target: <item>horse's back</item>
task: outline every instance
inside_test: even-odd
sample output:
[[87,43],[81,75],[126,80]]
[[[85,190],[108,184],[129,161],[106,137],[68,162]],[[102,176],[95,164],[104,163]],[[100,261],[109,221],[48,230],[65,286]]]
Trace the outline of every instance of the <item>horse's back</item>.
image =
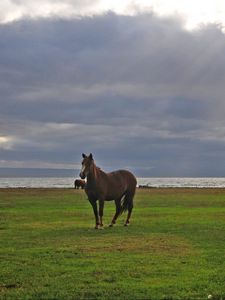
[[107,174],[111,181],[117,185],[117,186],[120,185],[125,189],[131,192],[132,191],[136,192],[135,191],[137,183],[136,177],[129,171],[127,170],[117,170]]

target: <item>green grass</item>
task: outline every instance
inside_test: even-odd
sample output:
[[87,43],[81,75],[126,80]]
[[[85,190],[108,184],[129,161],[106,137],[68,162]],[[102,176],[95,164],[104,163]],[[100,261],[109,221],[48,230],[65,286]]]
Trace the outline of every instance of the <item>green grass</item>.
[[[120,217],[116,226],[112,228],[105,226],[105,230],[94,230],[94,219],[91,207],[83,191],[70,189],[0,189],[0,299],[208,299],[209,294],[214,299],[225,299],[225,190],[219,189],[160,189],[138,190],[135,199],[135,206],[131,226],[123,227],[125,215]],[[109,224],[114,212],[114,203],[108,201],[105,205],[105,225]]]

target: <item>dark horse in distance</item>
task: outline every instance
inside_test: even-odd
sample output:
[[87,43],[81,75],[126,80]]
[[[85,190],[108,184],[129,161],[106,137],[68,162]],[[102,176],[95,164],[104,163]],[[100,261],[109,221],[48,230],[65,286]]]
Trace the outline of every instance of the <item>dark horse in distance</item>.
[[[114,200],[116,207],[116,211],[114,216],[111,222],[110,226],[114,225],[119,215],[128,210],[127,220],[126,218],[125,226],[129,225],[131,215],[133,207],[133,199],[135,194],[137,182],[135,176],[130,172],[126,170],[118,170],[110,173],[106,173],[96,166],[91,153],[89,156],[82,154],[83,158],[82,162],[82,166],[80,176],[83,179],[87,178],[87,182],[85,186],[85,191],[91,204],[93,208],[94,213],[96,222],[95,228],[103,227],[103,217],[104,201],[109,201]],[[99,200],[99,211],[97,205],[97,200]]]
[[81,189],[84,189],[86,183],[85,180],[76,179],[74,182],[74,187],[75,189],[79,189],[81,186]]

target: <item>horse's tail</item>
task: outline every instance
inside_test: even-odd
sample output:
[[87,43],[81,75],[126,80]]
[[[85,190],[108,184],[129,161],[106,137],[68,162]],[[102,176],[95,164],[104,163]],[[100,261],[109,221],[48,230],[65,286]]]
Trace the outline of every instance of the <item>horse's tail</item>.
[[124,176],[127,180],[127,188],[123,196],[120,201],[120,214],[127,211],[128,209],[128,212],[131,212],[133,208],[133,199],[135,194],[137,182],[136,179],[133,174],[128,171],[124,171],[126,170],[120,172],[123,172]]
[[132,192],[132,194],[128,192],[129,193],[127,193],[122,197],[121,202],[120,214],[121,214],[127,211],[127,210],[131,210],[133,207],[133,199],[134,195]]

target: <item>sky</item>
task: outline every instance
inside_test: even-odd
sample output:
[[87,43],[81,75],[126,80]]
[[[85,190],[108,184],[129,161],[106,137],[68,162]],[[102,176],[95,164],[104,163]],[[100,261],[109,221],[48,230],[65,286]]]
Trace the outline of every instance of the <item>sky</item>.
[[141,1],[71,0],[61,1],[39,0],[2,0],[0,6],[0,176],[4,176],[7,168],[19,169],[30,168],[30,175],[35,175],[35,168],[64,169],[72,169],[74,176],[78,175],[83,152],[87,154],[92,153],[97,165],[107,171],[123,168],[131,170],[139,177],[204,177],[225,176],[225,29],[225,4],[223,0],[185,1],[145,0]]

